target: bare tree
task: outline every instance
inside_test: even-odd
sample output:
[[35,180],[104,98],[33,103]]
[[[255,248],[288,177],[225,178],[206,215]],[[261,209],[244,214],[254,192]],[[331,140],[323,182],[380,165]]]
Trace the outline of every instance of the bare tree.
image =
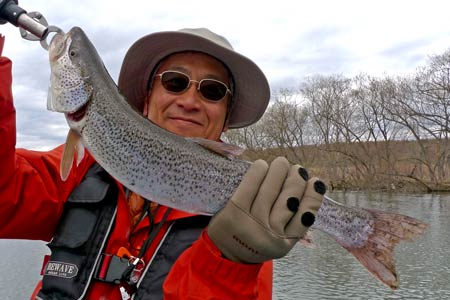
[[319,175],[347,186],[373,186],[376,181],[380,187],[403,182],[419,183],[428,190],[446,190],[450,189],[450,95],[450,50],[441,55],[430,57],[429,63],[410,76],[377,78],[362,74],[350,79],[340,75],[317,75],[305,78],[300,84],[298,90],[290,89],[281,89],[275,94],[266,113],[258,123],[247,128],[229,131],[224,138],[229,142],[242,146],[269,160],[277,155],[283,155],[293,162],[302,164],[311,168]]

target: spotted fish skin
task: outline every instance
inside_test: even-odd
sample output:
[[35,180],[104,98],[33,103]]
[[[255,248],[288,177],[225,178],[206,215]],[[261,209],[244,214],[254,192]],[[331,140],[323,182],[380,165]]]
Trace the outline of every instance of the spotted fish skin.
[[[155,125],[130,106],[126,100],[119,93],[116,85],[107,72],[95,48],[81,29],[76,27],[66,34],[60,34],[52,40],[49,50],[52,71],[48,104],[50,110],[64,112],[71,131],[81,138],[82,143],[101,166],[110,174],[129,189],[154,202],[181,210],[198,214],[213,215],[226,205],[250,166],[250,162],[225,157],[205,148],[192,140],[171,133]],[[313,227],[327,233],[351,253],[376,277],[391,288],[396,288],[399,282],[393,259],[393,247],[401,241],[414,239],[424,233],[427,226],[418,220],[406,216],[365,209],[347,207],[334,201],[326,196],[319,210]]]
[[[82,70],[72,63],[72,59],[77,59],[72,57],[69,48],[72,43],[69,35],[65,42],[63,34],[59,34],[54,37],[49,54],[49,58],[51,63],[53,62],[53,66],[50,79],[51,85],[49,89],[49,93],[47,107],[49,110],[63,112],[70,112],[78,110],[92,95],[93,87],[85,82],[87,77],[83,76]],[[71,51],[73,55],[75,52]]]
[[[170,133],[150,122],[135,111],[121,97],[121,101],[92,101],[87,112],[86,121],[81,131],[84,143],[97,161],[113,176],[133,191],[145,197],[161,204],[194,213],[212,215],[225,205],[238,185],[250,165],[245,161],[225,158],[210,151],[192,141]],[[98,97],[100,93],[94,92],[94,98]],[[115,113],[98,113],[108,111]]]
[[[94,47],[80,28],[73,28],[66,36],[62,35],[50,44],[50,62],[52,70],[49,95],[52,110],[65,113],[69,127],[81,136],[82,142],[100,165],[125,186],[146,198],[167,206],[194,213],[212,215],[225,205],[238,185],[250,165],[247,161],[223,157],[201,146],[192,140],[173,134],[155,125],[130,106],[126,100],[119,93],[116,85],[107,72]],[[72,117],[80,107],[85,107],[84,117],[78,118]],[[84,87],[86,92],[81,92]]]

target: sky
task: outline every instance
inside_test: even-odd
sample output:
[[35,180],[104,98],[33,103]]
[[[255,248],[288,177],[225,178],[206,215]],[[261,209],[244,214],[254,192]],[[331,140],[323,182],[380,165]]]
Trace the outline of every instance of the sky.
[[[442,54],[450,48],[450,19],[448,15],[450,4],[447,0],[408,1],[398,0],[347,0],[330,0],[226,1],[182,1],[178,0],[142,1],[79,0],[75,1],[51,0],[20,0],[19,5],[29,12],[40,11],[50,24],[57,26],[67,32],[72,26],[79,26],[85,31],[97,49],[111,75],[116,81],[124,55],[133,42],[147,34],[159,31],[187,28],[205,27],[227,38],[237,51],[255,61],[267,76],[273,93],[282,88],[296,88],[305,77],[319,74],[323,75],[340,74],[349,78],[363,72],[373,76],[400,75],[412,73],[419,67],[426,64],[429,56]],[[68,128],[62,114],[47,111],[46,107],[50,70],[47,53],[38,43],[21,39],[18,29],[10,24],[0,25],[0,33],[6,37],[3,55],[13,60],[13,92],[17,115],[17,146],[35,150],[48,150],[64,142]]]

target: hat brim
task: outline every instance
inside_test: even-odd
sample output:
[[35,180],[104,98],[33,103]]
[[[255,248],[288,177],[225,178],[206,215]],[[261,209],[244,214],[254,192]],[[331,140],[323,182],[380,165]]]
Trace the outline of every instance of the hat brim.
[[154,69],[162,59],[171,54],[186,51],[197,51],[213,56],[224,64],[230,71],[234,81],[233,104],[228,123],[228,128],[241,128],[252,124],[259,120],[264,113],[270,100],[270,90],[266,77],[257,65],[246,57],[236,52],[221,46],[203,37],[184,32],[174,31],[166,31],[147,35],[135,42],[128,51],[124,59],[120,73],[118,83],[119,89],[125,98],[138,109],[142,111],[147,94],[148,81]]

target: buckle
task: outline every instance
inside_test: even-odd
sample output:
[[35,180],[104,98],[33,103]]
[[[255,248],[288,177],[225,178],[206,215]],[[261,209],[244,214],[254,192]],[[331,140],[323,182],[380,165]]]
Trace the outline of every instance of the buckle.
[[120,257],[115,255],[107,254],[102,253],[100,261],[97,265],[94,274],[94,278],[98,280],[103,282],[119,284],[121,280],[122,275],[129,265],[129,259]]

